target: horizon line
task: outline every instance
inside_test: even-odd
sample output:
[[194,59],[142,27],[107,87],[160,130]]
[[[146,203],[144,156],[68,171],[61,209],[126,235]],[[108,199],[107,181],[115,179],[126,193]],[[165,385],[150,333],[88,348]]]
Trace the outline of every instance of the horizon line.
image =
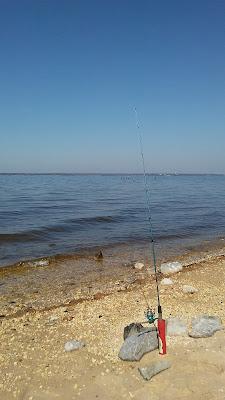
[[[0,172],[0,175],[143,175],[143,172]],[[224,176],[225,174],[225,173],[218,173],[206,172],[204,173],[198,172],[151,172],[146,172],[146,175],[154,176],[155,175],[160,176],[171,175],[175,176],[188,175],[209,175]]]

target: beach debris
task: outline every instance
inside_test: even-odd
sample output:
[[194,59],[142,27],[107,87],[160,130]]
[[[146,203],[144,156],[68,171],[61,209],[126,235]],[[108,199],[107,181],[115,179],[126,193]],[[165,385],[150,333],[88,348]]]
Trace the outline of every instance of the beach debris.
[[130,324],[124,328],[124,332],[123,337],[125,341],[127,337],[143,332],[148,332],[152,330],[155,330],[155,327],[145,327],[140,323],[132,323]]
[[85,343],[81,341],[73,340],[66,342],[64,347],[66,352],[69,352],[83,348],[85,345]]
[[94,256],[96,257],[94,257],[96,261],[100,261],[103,260],[103,254],[101,250]]
[[135,269],[142,270],[144,268],[144,264],[141,262],[135,262],[134,267]]
[[198,316],[192,320],[192,329],[190,333],[189,331],[189,336],[196,338],[209,337],[211,336],[217,331],[224,329],[222,322],[220,318],[216,316],[201,315],[199,316]]
[[173,285],[174,282],[169,278],[163,278],[161,281],[161,285]]
[[198,288],[197,290],[195,287],[188,285],[183,285],[182,289],[184,293],[188,293],[192,294],[198,292]]
[[154,376],[167,369],[171,367],[171,363],[169,361],[165,360],[160,360],[162,361],[153,362],[148,365],[149,366],[143,367],[139,367],[138,369],[140,373],[145,380],[149,380]]
[[147,332],[143,332],[127,337],[122,346],[119,353],[119,358],[126,361],[137,361],[141,359],[143,355],[154,350],[158,348],[158,340],[156,328],[155,329]]
[[183,336],[187,335],[187,326],[184,321],[176,317],[171,317],[166,320],[166,328],[167,336]]
[[48,266],[50,263],[48,259],[42,259],[40,260],[34,261],[31,263],[30,264],[36,267],[39,267]]
[[161,273],[167,275],[176,273],[181,271],[183,268],[182,264],[180,262],[174,261],[175,262],[170,262],[161,264],[161,265],[160,269]]

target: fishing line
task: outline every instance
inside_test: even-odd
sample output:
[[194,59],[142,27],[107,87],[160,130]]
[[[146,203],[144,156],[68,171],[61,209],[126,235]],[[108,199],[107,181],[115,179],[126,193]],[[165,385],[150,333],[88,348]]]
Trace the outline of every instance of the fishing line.
[[152,252],[154,269],[156,285],[157,292],[158,310],[158,318],[162,320],[162,310],[160,302],[160,295],[159,288],[158,275],[156,258],[155,243],[153,229],[152,217],[151,206],[150,191],[148,186],[146,168],[144,153],[143,146],[142,133],[140,128],[140,124],[136,107],[134,107],[134,112],[135,116],[136,124],[139,140],[140,149],[142,162],[143,173],[146,202],[148,217],[148,221],[149,231],[151,243],[151,248]]

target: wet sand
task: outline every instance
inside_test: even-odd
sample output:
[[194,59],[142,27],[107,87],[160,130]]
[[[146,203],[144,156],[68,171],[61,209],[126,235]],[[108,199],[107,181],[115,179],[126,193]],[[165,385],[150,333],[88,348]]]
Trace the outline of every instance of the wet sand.
[[[27,264],[1,270],[0,327],[1,332],[0,355],[1,368],[0,387],[0,398],[4,400],[16,399],[25,400],[80,399],[84,400],[101,399],[129,399],[157,400],[161,399],[206,400],[225,400],[225,332],[221,331],[206,339],[193,339],[189,337],[177,337],[167,338],[168,346],[168,354],[164,357],[172,362],[172,367],[147,382],[139,374],[138,367],[146,365],[153,360],[161,359],[157,351],[147,354],[138,362],[123,362],[117,356],[123,341],[123,327],[130,323],[143,321],[147,298],[152,306],[156,306],[156,292],[151,269],[139,271],[134,269],[131,264],[117,264],[107,269],[107,259],[100,263],[89,256],[81,260],[63,259],[43,267],[36,267]],[[225,323],[225,257],[221,252],[218,256],[209,254],[201,261],[201,257],[186,261],[187,267],[181,272],[172,276],[175,285],[169,287],[161,286],[161,294],[164,317],[175,316],[183,318],[189,325],[193,316],[203,313],[220,316]],[[83,349],[69,353],[64,352],[64,343],[72,339],[83,340],[87,344]],[[185,284],[192,285],[199,290],[196,294],[184,294],[181,287]],[[87,276],[85,269],[86,262],[92,273]]]

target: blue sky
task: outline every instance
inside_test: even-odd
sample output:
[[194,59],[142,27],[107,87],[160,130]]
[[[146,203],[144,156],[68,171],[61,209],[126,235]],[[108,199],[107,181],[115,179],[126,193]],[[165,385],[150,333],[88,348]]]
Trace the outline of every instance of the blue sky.
[[133,109],[136,105],[141,122],[147,170],[153,172],[200,172],[225,173],[225,77],[225,3],[221,0],[157,1],[147,0],[81,1],[1,0],[0,25],[0,131],[1,138],[0,155],[0,172],[141,172],[140,152]]

